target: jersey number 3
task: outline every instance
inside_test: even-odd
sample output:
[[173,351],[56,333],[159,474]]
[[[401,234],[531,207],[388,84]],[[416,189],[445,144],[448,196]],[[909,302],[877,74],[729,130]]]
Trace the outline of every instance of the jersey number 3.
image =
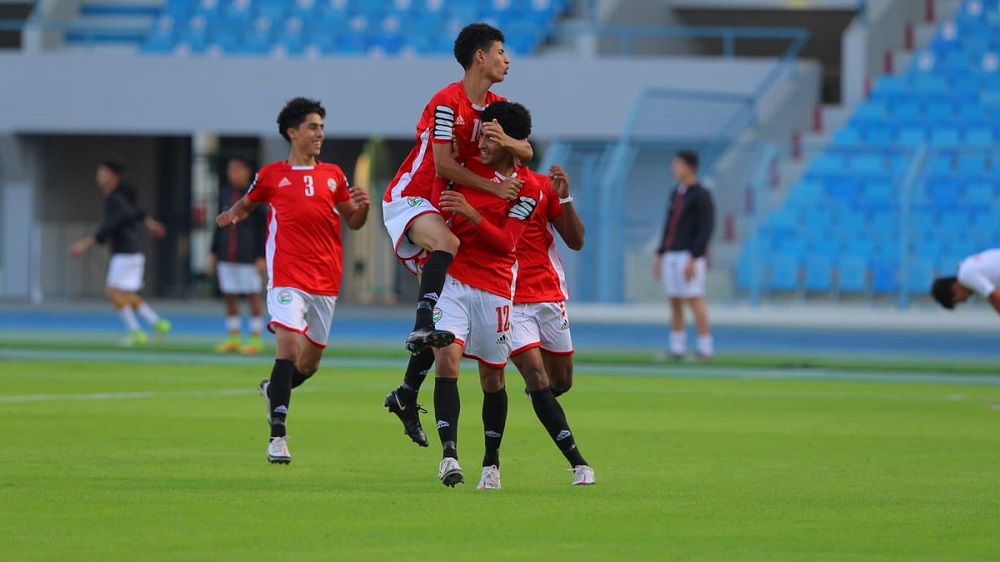
[[311,197],[315,194],[314,186],[314,181],[313,176],[307,175],[303,177],[305,185],[305,195]]
[[497,333],[509,332],[511,328],[510,317],[510,305],[506,305],[501,307],[496,307],[497,319]]

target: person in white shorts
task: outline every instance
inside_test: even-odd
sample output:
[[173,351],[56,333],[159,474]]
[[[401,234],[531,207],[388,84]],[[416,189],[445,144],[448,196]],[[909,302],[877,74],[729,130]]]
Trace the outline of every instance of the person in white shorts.
[[705,301],[706,256],[715,221],[713,200],[709,191],[700,184],[697,176],[698,158],[694,152],[680,151],[672,161],[672,172],[677,182],[671,197],[661,240],[653,266],[653,277],[662,282],[664,291],[670,302],[672,314],[669,353],[674,359],[681,359],[685,355],[687,338],[685,329],[684,306],[690,307],[694,316],[698,335],[696,351],[698,357],[706,360],[712,357],[714,349]]
[[994,310],[1000,313],[1000,291],[997,287],[1000,283],[1000,249],[989,249],[969,257],[960,263],[956,276],[944,277],[935,279],[932,284],[931,295],[943,308],[951,310],[959,303],[966,302],[974,293],[987,300]]
[[512,318],[513,344],[511,359],[522,375],[536,415],[574,471],[573,485],[589,485],[595,482],[594,472],[580,453],[564,412],[556,397],[568,391],[572,385],[574,351],[565,303],[569,296],[563,268],[555,243],[556,232],[573,251],[581,249],[584,242],[584,226],[573,205],[573,199],[570,195],[568,177],[561,167],[553,166],[547,175],[532,173],[541,186],[540,204],[530,221],[516,250],[518,266]]
[[[264,206],[258,206],[248,219],[231,229],[217,228],[213,235],[210,257],[207,270],[210,275],[216,275],[225,306],[225,326],[229,337],[216,348],[221,353],[241,352],[245,354],[256,354],[262,350],[263,312],[263,273],[266,269],[265,246],[267,235],[267,214]],[[219,209],[228,209],[241,198],[250,184],[253,176],[252,168],[248,161],[239,157],[231,157],[226,164],[227,184],[219,190]],[[240,299],[246,299],[250,309],[249,329],[250,337],[246,346],[241,341]]]
[[95,245],[108,243],[111,253],[106,281],[105,293],[117,310],[129,333],[123,342],[123,346],[145,345],[148,341],[148,335],[139,322],[139,318],[147,322],[157,336],[162,337],[170,331],[170,322],[164,319],[143,300],[139,293],[143,286],[145,259],[139,245],[139,226],[144,225],[155,238],[162,238],[166,233],[163,225],[151,217],[138,205],[136,188],[121,179],[125,166],[120,160],[108,158],[97,167],[96,182],[104,197],[104,217],[96,234],[80,239],[69,248],[70,256],[80,257]]
[[341,221],[354,231],[365,225],[370,206],[368,194],[362,188],[350,187],[340,166],[317,161],[323,143],[325,110],[317,100],[295,98],[286,104],[277,119],[279,132],[290,145],[288,160],[269,164],[260,170],[247,193],[228,210],[219,214],[215,221],[220,228],[229,228],[246,219],[260,203],[267,203],[269,207],[266,259],[269,279],[267,301],[271,320],[267,326],[275,335],[276,346],[275,359],[270,378],[260,382],[259,388],[265,401],[270,431],[267,458],[270,463],[287,464],[292,460],[287,445],[286,423],[292,391],[316,373],[327,344],[342,276]]

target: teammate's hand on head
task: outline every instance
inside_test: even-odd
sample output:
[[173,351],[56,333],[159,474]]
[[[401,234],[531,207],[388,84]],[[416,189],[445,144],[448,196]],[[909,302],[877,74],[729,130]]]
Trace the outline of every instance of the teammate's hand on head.
[[439,206],[442,211],[460,215],[477,225],[482,216],[471,206],[463,195],[457,191],[449,190],[442,193],[440,200]]
[[505,132],[500,124],[495,119],[489,122],[483,123],[482,133],[489,140],[497,141],[501,146],[505,147],[509,146],[512,140]]
[[216,219],[216,223],[219,228],[229,228],[233,227],[238,223],[238,219],[235,214],[227,210],[219,214]]
[[357,186],[352,186],[349,191],[353,202],[356,206],[361,207],[370,206],[371,201],[368,192],[364,188]]
[[558,165],[552,165],[549,170],[549,175],[552,187],[556,191],[560,198],[565,198],[569,196],[569,181],[568,176],[563,168]]

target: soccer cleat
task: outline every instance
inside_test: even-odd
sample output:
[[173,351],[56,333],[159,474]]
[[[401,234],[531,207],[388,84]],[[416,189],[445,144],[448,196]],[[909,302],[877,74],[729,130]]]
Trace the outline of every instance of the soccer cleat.
[[270,400],[268,394],[268,388],[270,383],[269,379],[263,379],[259,384],[259,390],[261,395],[265,401],[267,412],[267,419],[269,426],[272,425],[272,418],[271,405]]
[[258,334],[257,336],[251,336],[250,342],[244,346],[240,349],[241,353],[245,355],[254,355],[260,353],[263,349],[263,343],[261,338]]
[[385,398],[384,405],[389,411],[397,416],[403,424],[405,434],[410,437],[412,441],[422,447],[428,447],[429,445],[426,434],[422,428],[419,418],[419,413],[427,413],[427,411],[414,401],[406,401],[401,399],[399,389],[390,392]]
[[464,476],[461,468],[456,458],[444,457],[439,466],[439,478],[444,485],[450,487],[455,487],[457,484],[464,483]]
[[239,338],[231,338],[220,344],[216,348],[217,353],[233,353],[239,350],[241,344]]
[[149,339],[147,333],[142,330],[133,330],[127,337],[122,340],[121,345],[123,347],[140,347],[147,344]]
[[444,330],[438,330],[433,325],[430,325],[413,330],[406,339],[405,344],[406,349],[414,355],[429,347],[440,348],[446,347],[452,344],[455,340],[455,335],[451,332]]
[[155,340],[158,342],[162,341],[166,335],[170,332],[172,328],[172,324],[167,320],[162,318],[154,323],[153,327],[154,335]]
[[271,439],[268,446],[267,457],[269,462],[273,464],[289,464],[291,461],[291,457],[287,445],[287,437],[277,437]]
[[573,468],[574,477],[573,480],[572,485],[576,486],[579,485],[593,485],[596,481],[595,474],[592,468],[586,465],[581,465]]
[[501,489],[500,475],[498,467],[494,465],[494,466],[483,467],[481,478],[478,485],[478,489],[482,490],[487,489]]

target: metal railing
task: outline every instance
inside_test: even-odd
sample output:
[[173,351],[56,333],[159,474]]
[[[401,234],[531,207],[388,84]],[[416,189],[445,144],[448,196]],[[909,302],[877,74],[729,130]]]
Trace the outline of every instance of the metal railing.
[[803,28],[787,27],[738,27],[716,26],[605,26],[590,24],[562,24],[552,31],[553,37],[568,36],[572,37],[587,36],[616,39],[619,41],[619,54],[623,56],[633,56],[635,41],[641,39],[717,39],[721,41],[723,56],[735,57],[737,41],[767,40],[784,39],[790,42],[783,57],[796,57],[810,37],[809,31]]

